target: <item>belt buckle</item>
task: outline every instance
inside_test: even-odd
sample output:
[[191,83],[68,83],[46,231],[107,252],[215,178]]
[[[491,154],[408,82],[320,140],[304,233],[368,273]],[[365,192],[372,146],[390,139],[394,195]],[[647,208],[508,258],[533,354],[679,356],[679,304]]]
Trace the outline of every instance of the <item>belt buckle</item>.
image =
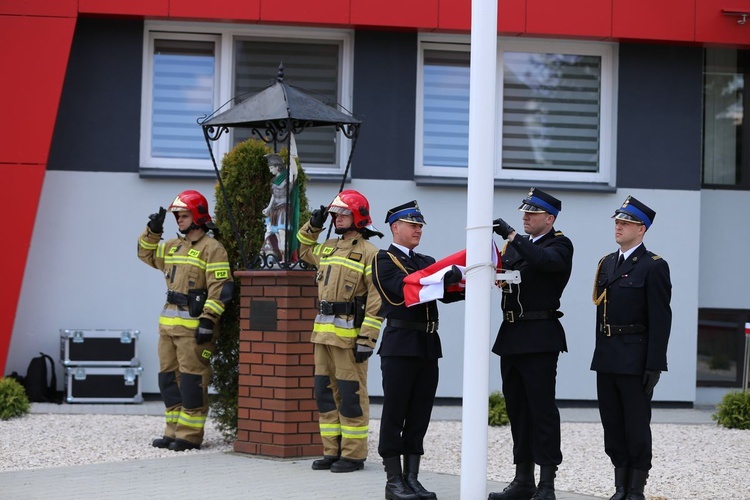
[[318,310],[319,314],[324,315],[329,315],[333,314],[333,305],[327,301],[323,300],[319,302]]
[[611,325],[609,324],[604,324],[604,328],[606,332],[606,336],[610,338],[612,333],[611,329]]
[[507,311],[505,317],[506,321],[507,321],[510,323],[514,323],[515,321],[514,312],[512,311]]

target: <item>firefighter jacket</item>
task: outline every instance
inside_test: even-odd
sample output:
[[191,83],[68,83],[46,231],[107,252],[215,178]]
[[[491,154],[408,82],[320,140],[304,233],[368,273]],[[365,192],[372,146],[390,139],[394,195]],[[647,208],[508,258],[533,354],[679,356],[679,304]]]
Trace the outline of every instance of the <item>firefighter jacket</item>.
[[[159,333],[181,336],[193,336],[202,318],[207,318],[216,324],[233,296],[233,283],[226,251],[222,244],[212,237],[205,235],[196,241],[191,241],[181,236],[160,243],[161,235],[152,232],[147,228],[138,239],[138,258],[149,265],[164,272],[167,288],[167,299],[159,319]],[[193,304],[192,316],[188,298],[201,292],[205,294]]]
[[[311,337],[312,342],[344,348],[353,348],[355,343],[375,347],[380,331],[382,319],[378,314],[381,306],[381,297],[373,285],[372,274],[372,262],[379,249],[359,235],[351,239],[332,238],[318,245],[317,239],[323,228],[314,228],[307,221],[298,232],[297,237],[300,244],[299,255],[302,260],[318,267],[316,279],[318,286],[319,312],[316,316]],[[346,308],[343,304],[351,304],[351,308],[363,306],[361,325],[356,324],[354,313],[332,314],[325,310],[326,303]]]

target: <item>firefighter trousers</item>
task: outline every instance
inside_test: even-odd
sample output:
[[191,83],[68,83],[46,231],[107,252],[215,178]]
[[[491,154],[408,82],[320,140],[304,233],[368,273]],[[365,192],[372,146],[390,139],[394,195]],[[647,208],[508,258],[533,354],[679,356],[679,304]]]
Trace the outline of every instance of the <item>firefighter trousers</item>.
[[368,362],[356,363],[354,359],[354,350],[316,343],[314,347],[315,371],[315,396],[319,414],[319,426],[325,457],[339,457],[354,461],[364,461],[367,457],[367,445],[369,418],[369,398],[367,390],[367,372]]
[[175,336],[167,334],[160,334],[158,345],[158,354],[160,365],[159,382],[160,392],[166,408],[165,414],[166,422],[164,437],[183,440],[199,446],[203,440],[205,423],[208,413],[208,397],[207,390],[211,377],[210,359],[215,349],[214,341],[198,345],[192,336]]

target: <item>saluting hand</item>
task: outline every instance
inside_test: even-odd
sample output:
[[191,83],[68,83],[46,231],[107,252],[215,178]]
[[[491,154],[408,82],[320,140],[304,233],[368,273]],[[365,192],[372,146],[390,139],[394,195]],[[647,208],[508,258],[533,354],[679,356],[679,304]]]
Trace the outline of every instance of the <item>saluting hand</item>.
[[163,233],[163,224],[165,219],[166,213],[166,209],[160,206],[158,213],[154,213],[149,216],[149,222],[147,223],[148,227],[152,233],[159,234]]

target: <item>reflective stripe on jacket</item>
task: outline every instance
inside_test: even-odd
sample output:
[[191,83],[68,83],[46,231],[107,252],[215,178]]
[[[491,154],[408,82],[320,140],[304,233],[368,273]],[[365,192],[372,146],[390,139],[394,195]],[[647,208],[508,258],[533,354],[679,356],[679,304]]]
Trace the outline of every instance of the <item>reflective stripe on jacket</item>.
[[148,265],[164,272],[167,289],[187,295],[190,290],[207,290],[207,296],[200,316],[192,317],[188,311],[188,306],[184,306],[166,303],[159,318],[160,333],[190,336],[194,334],[200,319],[205,317],[216,323],[232,298],[232,277],[226,251],[221,243],[208,235],[192,242],[181,236],[165,241],[160,241],[161,235],[153,233],[147,227],[138,240],[138,258]]
[[297,235],[300,245],[299,254],[301,259],[317,267],[318,299],[322,301],[335,302],[351,302],[356,297],[367,297],[365,308],[365,316],[361,327],[354,327],[354,315],[328,315],[318,314],[315,319],[311,338],[312,342],[332,345],[344,348],[351,348],[357,343],[374,347],[379,336],[382,319],[378,314],[382,300],[372,282],[372,262],[378,250],[374,245],[360,236],[350,239],[331,238],[318,245],[317,239],[322,229],[312,227],[308,222],[302,226]]

